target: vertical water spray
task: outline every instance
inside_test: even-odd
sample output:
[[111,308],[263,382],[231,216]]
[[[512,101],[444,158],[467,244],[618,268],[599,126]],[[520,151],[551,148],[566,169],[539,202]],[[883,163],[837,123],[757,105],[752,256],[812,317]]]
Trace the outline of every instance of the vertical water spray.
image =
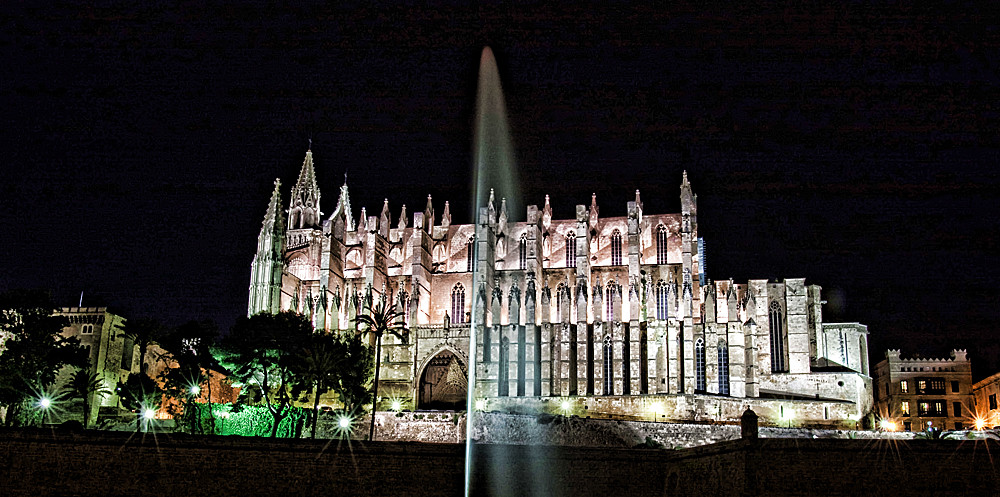
[[[507,119],[506,108],[495,59],[490,48],[486,46],[482,51],[478,80],[473,147],[472,217],[478,231],[486,210],[480,211],[488,203],[491,190],[495,192],[497,199],[506,198],[512,214],[522,212],[516,161]],[[467,394],[465,493],[471,496],[473,468],[473,433],[475,422],[477,396],[484,396],[484,392],[478,392],[476,379],[478,365],[477,346],[478,330],[484,323],[485,311],[481,316],[476,309],[485,308],[480,289],[483,285],[492,287],[491,274],[485,274],[479,263],[482,240],[477,240],[473,257],[476,262],[473,266],[472,315],[470,331],[469,360]],[[490,254],[493,250],[485,250],[485,254]]]

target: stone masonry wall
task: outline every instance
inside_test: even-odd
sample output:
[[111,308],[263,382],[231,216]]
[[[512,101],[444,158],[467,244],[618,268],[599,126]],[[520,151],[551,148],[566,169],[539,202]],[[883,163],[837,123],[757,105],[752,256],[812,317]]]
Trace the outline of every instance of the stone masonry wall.
[[[997,496],[1000,479],[994,455],[1000,452],[1000,443],[992,440],[964,441],[895,441],[742,439],[688,450],[658,450],[516,445],[476,445],[473,451],[472,496],[515,495],[578,496],[638,495],[798,496],[819,495],[897,496],[954,495]],[[113,496],[212,495],[219,497],[257,495],[335,495],[454,496],[464,494],[465,445],[455,444],[371,443],[229,437],[200,437],[93,432],[77,433],[42,430],[34,431],[0,431],[0,496],[96,495]]]

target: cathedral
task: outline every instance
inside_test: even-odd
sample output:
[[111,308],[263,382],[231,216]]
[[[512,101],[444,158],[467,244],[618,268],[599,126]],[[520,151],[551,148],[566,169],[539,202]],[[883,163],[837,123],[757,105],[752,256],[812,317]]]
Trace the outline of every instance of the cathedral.
[[476,409],[516,412],[547,412],[619,419],[715,422],[735,422],[748,406],[761,416],[761,423],[779,426],[857,427],[873,408],[866,326],[856,323],[823,323],[821,288],[800,278],[782,280],[712,281],[705,276],[704,242],[698,237],[698,202],[685,171],[679,185],[681,213],[645,213],[639,192],[612,216],[601,216],[596,195],[576,207],[575,219],[553,219],[548,195],[542,206],[528,205],[524,222],[511,222],[505,199],[491,198],[478,209],[475,224],[452,224],[448,201],[438,214],[430,195],[423,210],[408,214],[404,205],[394,223],[387,199],[379,214],[354,217],[347,183],[342,186],[331,215],[323,217],[312,152],[307,150],[298,179],[284,204],[280,180],[276,180],[261,230],[251,273],[248,314],[292,310],[308,315],[317,329],[339,332],[356,329],[355,316],[366,313],[373,300],[385,299],[404,314],[410,333],[407,341],[383,337],[379,397],[399,400],[412,409],[465,409],[469,375],[474,376]]

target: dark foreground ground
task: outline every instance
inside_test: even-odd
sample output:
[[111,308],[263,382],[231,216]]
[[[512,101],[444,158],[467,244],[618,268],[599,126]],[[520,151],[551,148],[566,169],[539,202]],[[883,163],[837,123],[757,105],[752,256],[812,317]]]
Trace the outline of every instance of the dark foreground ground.
[[[755,439],[734,441],[685,450],[584,448],[574,447],[484,445],[474,446],[473,495],[603,496],[616,497],[631,495],[810,496],[814,495],[911,496],[947,495],[1000,496],[1000,444],[996,441]],[[333,495],[460,496],[464,490],[465,445],[378,442],[374,443],[93,432],[0,431],[0,496],[96,495],[120,496],[209,495],[216,497],[263,495]]]

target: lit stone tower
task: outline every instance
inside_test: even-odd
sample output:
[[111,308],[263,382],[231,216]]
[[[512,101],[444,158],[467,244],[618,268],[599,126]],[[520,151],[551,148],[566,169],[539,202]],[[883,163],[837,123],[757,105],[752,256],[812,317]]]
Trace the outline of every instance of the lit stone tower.
[[281,209],[280,180],[276,179],[274,183],[274,188],[258,239],[258,246],[256,255],[252,264],[249,294],[248,315],[264,312],[278,312],[280,308],[280,299],[282,282],[284,241],[285,231],[284,214]]
[[319,284],[321,268],[320,264],[324,238],[320,223],[320,192],[316,182],[311,148],[306,154],[297,183],[292,187],[288,213],[288,229],[285,240],[286,246],[285,258],[288,262],[287,276],[294,277],[292,282],[283,283],[283,296],[281,308],[300,312],[312,318],[316,312],[322,311],[324,293]]

